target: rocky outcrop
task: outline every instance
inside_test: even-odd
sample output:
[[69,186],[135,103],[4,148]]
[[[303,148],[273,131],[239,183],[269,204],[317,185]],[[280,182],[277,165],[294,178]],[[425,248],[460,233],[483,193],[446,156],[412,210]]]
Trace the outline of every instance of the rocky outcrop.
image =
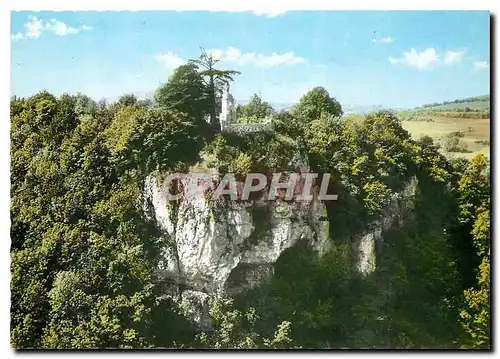
[[187,196],[176,202],[168,202],[167,190],[152,176],[147,179],[145,186],[145,195],[148,205],[147,211],[161,230],[168,234],[172,241],[171,246],[164,249],[164,259],[159,269],[164,276],[178,280],[193,290],[211,293],[222,291],[233,293],[256,285],[262,280],[272,275],[273,265],[284,250],[291,247],[300,239],[308,239],[312,248],[321,253],[329,247],[328,226],[325,207],[321,202],[314,200],[310,202],[295,202],[282,200],[270,201],[257,200],[240,202],[223,199],[213,200],[200,196]]
[[[179,299],[191,308],[187,312],[201,326],[208,326],[207,294],[224,293],[233,294],[252,288],[273,275],[274,264],[283,252],[303,239],[307,240],[310,247],[320,255],[334,243],[329,237],[329,227],[325,205],[316,199],[309,202],[251,200],[238,202],[224,199],[213,200],[200,194],[186,195],[176,202],[168,201],[167,190],[161,180],[151,176],[146,179],[143,193],[145,210],[161,230],[170,237],[170,245],[164,248],[162,260],[158,269],[159,273],[177,287],[171,293],[177,293]],[[375,271],[377,242],[383,241],[383,233],[394,225],[399,225],[402,214],[412,208],[412,202],[417,186],[416,179],[411,179],[401,193],[395,195],[379,220],[369,223],[364,231],[354,237],[352,242],[358,258],[356,267],[363,276]]]
[[403,219],[407,213],[411,212],[414,207],[414,200],[418,186],[417,178],[413,176],[406,184],[401,192],[395,193],[379,219],[368,224],[366,230],[361,233],[353,242],[357,255],[357,261],[356,265],[359,273],[365,276],[376,270],[376,258],[377,257],[376,248],[382,244],[384,238],[383,236],[384,232],[394,227],[403,225]]

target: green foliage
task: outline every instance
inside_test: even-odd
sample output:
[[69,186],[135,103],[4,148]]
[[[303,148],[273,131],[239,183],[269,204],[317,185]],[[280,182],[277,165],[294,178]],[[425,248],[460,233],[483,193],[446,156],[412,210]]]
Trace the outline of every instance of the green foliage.
[[[333,173],[335,193],[339,193],[339,201],[329,206],[328,215],[331,236],[337,244],[316,263],[312,253],[301,245],[282,254],[275,267],[275,276],[269,284],[240,300],[257,307],[257,313],[266,313],[257,327],[259,332],[269,336],[269,329],[285,319],[292,322],[292,336],[296,344],[304,347],[447,348],[457,348],[460,328],[456,311],[461,291],[456,250],[452,236],[457,219],[454,214],[456,192],[451,191],[457,174],[446,160],[438,151],[439,147],[428,136],[414,142],[391,112],[382,111],[368,115],[363,122],[323,115],[305,125],[291,126],[294,116],[287,113],[277,131],[304,132],[303,150],[307,152],[313,171]],[[415,200],[413,214],[406,217],[404,227],[386,233],[381,257],[377,253],[377,271],[365,279],[355,272],[349,237],[356,233],[368,218],[379,216],[410,176],[417,176],[421,182],[420,192]],[[477,183],[481,196],[487,196],[488,188],[485,183]]]
[[207,110],[210,116],[210,122],[213,127],[219,129],[220,127],[218,116],[219,112],[218,109],[223,88],[225,86],[234,80],[234,76],[240,74],[240,71],[230,70],[221,70],[214,67],[221,61],[217,58],[212,53],[208,53],[201,47],[201,53],[198,59],[192,59],[187,63],[199,67],[199,74],[202,78],[205,86],[205,90],[207,101]]
[[423,105],[422,108],[428,109],[439,110],[454,110],[458,111],[461,110],[465,112],[475,111],[479,111],[485,109],[489,110],[490,104],[490,95],[486,95],[482,96],[479,96],[461,99],[457,99],[453,101],[445,101],[441,103],[435,103]]
[[143,108],[139,108],[133,105],[129,106],[126,106],[117,111],[109,127],[105,131],[108,146],[113,153],[118,154],[127,149],[134,136],[134,134],[144,121],[147,114],[147,110]]
[[236,175],[245,176],[248,172],[249,174],[252,164],[252,160],[250,156],[244,153],[240,152],[236,158],[231,163],[228,169],[230,173],[234,173]]
[[460,140],[460,137],[463,137],[463,132],[453,132],[451,133],[446,135],[442,140],[442,146],[446,151],[451,152],[468,152],[467,148],[467,144],[464,141]]
[[119,165],[125,169],[139,169],[143,175],[155,171],[163,171],[176,165],[181,168],[197,160],[199,151],[203,144],[202,127],[189,121],[184,113],[178,113],[162,108],[147,109],[143,107],[127,106],[117,112],[110,126],[105,131],[108,146],[116,158]]
[[191,163],[197,156],[196,147],[200,146],[198,130],[180,114],[148,109],[128,96],[110,108],[99,108],[84,95],[72,96],[63,95],[59,100],[44,92],[25,100],[14,99],[11,138],[12,173],[11,178],[11,298],[11,345],[16,348],[88,348],[169,346],[180,332],[164,334],[164,328],[152,322],[154,317],[166,318],[182,328],[182,321],[175,316],[175,304],[158,301],[160,291],[154,272],[160,257],[160,246],[165,240],[152,223],[143,216],[140,199],[143,176],[153,169],[168,169]]
[[273,116],[273,121],[275,124],[275,128],[276,132],[287,136],[294,139],[298,140],[302,139],[304,135],[305,127],[303,123],[298,119],[293,116],[293,115],[286,111],[281,111]]
[[133,106],[137,104],[138,102],[138,100],[135,95],[131,94],[127,94],[120,96],[120,97],[117,102],[117,105],[120,107],[124,107]]
[[474,143],[479,144],[483,146],[490,146],[490,141],[488,140],[478,140],[474,141]]
[[390,199],[391,195],[391,191],[385,184],[377,182],[367,183],[363,186],[363,191],[365,195],[364,201],[369,214],[374,214],[379,212],[384,209]]
[[445,101],[441,103],[437,103],[427,104],[412,110],[401,111],[400,113],[402,120],[409,121],[417,121],[434,122],[430,116],[457,118],[486,119],[490,118],[490,98],[489,94],[484,96],[480,96],[462,99],[458,99],[453,101]]
[[[98,111],[98,105],[89,97],[83,94],[79,93],[76,95],[75,104],[75,112],[78,116],[89,115],[96,115]],[[130,96],[125,96],[126,99]],[[118,106],[120,105],[119,103]]]
[[243,175],[249,172],[256,172],[270,175],[275,172],[278,172],[295,169],[289,163],[297,152],[298,148],[293,142],[287,141],[287,139],[265,134],[255,133],[250,136],[241,136],[230,133],[221,133],[214,137],[213,141],[206,146],[203,151],[207,157],[211,158],[207,164],[209,167],[217,169],[221,173],[233,172]]
[[442,141],[443,143],[443,147],[446,151],[451,152],[457,152],[461,153],[468,152],[467,148],[467,144],[459,139],[459,137],[451,135],[447,135]]
[[326,172],[331,173],[334,179],[333,187],[339,195],[338,207],[348,206],[348,202],[354,199],[360,203],[355,217],[363,221],[363,215],[378,215],[392,194],[401,188],[402,184],[420,169],[428,164],[414,161],[420,149],[417,143],[411,140],[410,136],[401,126],[400,122],[394,114],[390,112],[381,111],[367,115],[365,120],[361,123],[352,119],[334,118],[330,115],[322,115],[319,119],[311,121],[305,132],[305,144],[313,170],[322,173]]
[[464,331],[463,348],[490,348],[490,300],[491,296],[490,283],[490,244],[491,240],[490,227],[490,200],[489,196],[490,186],[490,176],[488,163],[483,155],[478,155],[471,160],[458,184],[458,196],[460,212],[459,220],[466,228],[470,229],[472,224],[471,232],[475,254],[479,259],[480,264],[476,276],[476,282],[474,287],[464,290],[462,307],[460,311],[460,322]]
[[213,323],[213,329],[209,332],[203,332],[197,335],[198,345],[204,348],[221,349],[284,349],[292,347],[292,340],[290,337],[290,329],[291,323],[286,320],[277,325],[273,338],[266,338],[255,332],[255,323],[260,319],[254,308],[250,307],[244,313],[234,307],[232,298],[226,296],[220,298],[216,297],[212,297],[210,301],[210,313]]
[[491,305],[490,300],[491,296],[490,283],[490,215],[489,210],[482,209],[477,216],[472,233],[478,257],[481,257],[481,263],[478,269],[476,288],[469,288],[464,291],[464,306],[460,313],[460,320],[463,328],[466,334],[463,345],[466,348],[490,348],[490,309]]
[[381,313],[384,318],[381,324],[391,328],[390,335],[392,343],[383,347],[410,348],[455,348],[458,335],[454,302],[459,293],[457,265],[454,258],[453,249],[447,229],[452,225],[446,210],[453,205],[453,197],[443,184],[423,180],[420,183],[412,214],[406,218],[404,226],[399,229],[393,229],[386,236],[383,256],[379,262],[380,267],[376,276],[378,284],[386,287],[395,303],[389,306]]
[[361,276],[355,268],[356,256],[352,243],[343,244],[341,234],[334,227],[335,244],[319,258],[308,246],[306,241],[300,242],[282,254],[275,265],[275,274],[271,281],[250,293],[243,294],[239,301],[242,308],[246,305],[255,307],[258,313],[262,313],[261,320],[254,328],[262,335],[270,335],[270,329],[285,319],[291,322],[291,334],[295,345],[307,348],[456,348],[459,328],[453,300],[460,292],[457,280],[458,272],[453,257],[453,249],[442,226],[448,226],[447,214],[437,204],[451,203],[451,193],[442,190],[443,184],[431,182],[423,185],[416,199],[415,208],[412,214],[400,214],[404,219],[404,225],[384,233],[384,242],[377,254],[377,271],[367,276]]
[[236,118],[238,122],[249,123],[256,123],[261,122],[264,118],[273,114],[274,110],[270,104],[262,100],[260,96],[256,94],[253,94],[246,105],[236,107]]
[[322,87],[315,87],[308,92],[302,97],[297,105],[292,108],[292,114],[297,117],[307,122],[318,119],[323,114],[333,115],[334,117],[341,116],[343,113],[340,103],[334,98],[330,97],[328,91]]
[[[206,113],[214,119],[220,90],[237,72],[214,69],[218,60],[203,52],[201,58],[177,69],[166,85],[157,90],[154,106],[127,94],[109,106],[102,102],[98,104],[83,94],[55,97],[45,91],[27,99],[11,98],[11,345],[17,348],[103,348],[196,347],[220,349],[233,348],[457,348],[488,348],[490,344],[490,196],[489,164],[483,155],[470,160],[447,161],[429,136],[414,141],[394,113],[385,110],[369,114],[364,118],[342,117],[341,105],[322,88],[311,89],[291,112],[272,113],[270,105],[256,96],[238,111],[249,121],[272,114],[277,132],[246,135],[219,133],[207,143],[203,125]],[[309,246],[315,239],[304,233],[301,240],[283,252],[274,266],[274,276],[261,286],[235,297],[213,297],[209,303],[214,329],[196,335],[177,304],[167,297],[155,270],[160,265],[162,249],[173,244],[143,212],[141,197],[145,176],[154,172],[185,171],[203,156],[207,168],[234,173],[239,179],[249,172],[271,173],[297,170],[294,160],[299,155],[307,160],[312,172],[332,174],[329,193],[339,194],[338,201],[325,204],[331,244],[320,257]],[[362,276],[357,269],[359,236],[372,229],[366,224],[386,222],[388,203],[398,203],[397,223],[380,235],[384,238],[375,244],[376,272]],[[267,207],[252,213],[255,230],[245,245],[255,245],[272,228]],[[416,196],[402,204],[400,193],[410,183],[418,183]]]
[[459,218],[462,223],[472,223],[475,218],[477,209],[489,204],[490,192],[490,183],[488,162],[484,155],[478,155],[473,158],[460,179],[458,185],[458,196],[460,212],[460,216]]
[[208,101],[207,94],[207,90],[197,65],[193,63],[188,63],[177,68],[170,77],[168,82],[163,86],[157,89],[155,96],[155,106],[161,106],[179,112],[185,113],[190,120],[196,123],[205,123],[204,119],[206,112]]

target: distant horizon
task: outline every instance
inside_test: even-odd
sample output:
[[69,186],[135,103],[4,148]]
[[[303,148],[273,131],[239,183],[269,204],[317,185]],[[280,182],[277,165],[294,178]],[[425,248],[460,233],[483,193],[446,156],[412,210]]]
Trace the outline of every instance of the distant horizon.
[[[361,104],[345,103],[347,104],[340,103],[344,111],[347,107],[349,110],[363,108],[383,109],[404,110],[408,110],[418,108],[427,105],[449,101],[461,100],[470,98],[486,96],[490,97],[490,93],[485,93],[487,94],[474,95],[457,98],[433,101],[432,102],[420,104],[412,107],[390,106],[386,106],[382,104]],[[80,92],[80,93],[89,97],[93,100],[97,102],[101,100],[104,100],[110,103],[117,101],[121,96],[131,94],[135,96],[139,100],[154,100],[154,95],[155,91],[138,91],[125,93],[117,97],[109,98],[104,97],[100,98],[96,98]],[[287,109],[298,103],[298,101],[294,102],[273,102],[269,101],[264,97],[260,97],[265,101],[269,103],[272,107],[281,109],[285,108]],[[249,99],[252,94],[245,100],[239,99],[235,99],[235,103],[238,105],[243,105],[249,102]],[[15,94],[11,94],[11,98],[15,96],[20,98],[22,97],[27,98],[37,94],[35,93],[28,96],[18,96]],[[46,89],[43,89],[36,93],[44,91],[52,92]],[[53,95],[59,96],[63,94],[62,93]],[[78,92],[70,94],[75,96]],[[253,93],[259,95],[256,91]],[[331,93],[330,96],[335,97]]]

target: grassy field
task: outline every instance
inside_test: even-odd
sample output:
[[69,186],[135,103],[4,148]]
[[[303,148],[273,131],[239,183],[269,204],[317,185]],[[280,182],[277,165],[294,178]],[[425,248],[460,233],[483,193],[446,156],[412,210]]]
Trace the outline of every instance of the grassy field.
[[477,141],[490,141],[490,119],[473,119],[430,116],[433,122],[413,121],[402,121],[403,126],[413,137],[417,139],[424,135],[427,135],[433,138],[435,142],[440,142],[448,134],[454,132],[463,132],[465,136],[460,139],[466,143],[469,152],[464,153],[452,152],[444,153],[450,157],[464,157],[469,159],[473,157],[477,154],[482,153],[488,157],[490,154],[490,145],[483,143],[477,143]]
[[[447,152],[442,147],[441,151],[448,157],[464,157],[469,159],[480,153],[490,157],[490,120],[489,116],[490,104],[490,99],[489,95],[475,97],[452,101],[445,103],[426,105],[412,110],[402,111],[398,111],[398,116],[402,121],[403,126],[413,137],[417,139],[425,135],[432,137],[435,142],[442,144],[444,137],[452,133],[456,133],[460,132],[464,135],[460,139],[460,143],[467,147],[465,152]],[[464,111],[467,107],[468,111]]]

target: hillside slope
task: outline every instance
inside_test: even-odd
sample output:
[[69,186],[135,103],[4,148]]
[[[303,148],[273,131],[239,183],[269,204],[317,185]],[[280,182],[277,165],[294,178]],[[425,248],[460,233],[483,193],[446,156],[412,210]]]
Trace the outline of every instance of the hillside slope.
[[471,110],[489,110],[490,106],[490,94],[486,95],[461,99],[459,99],[452,101],[447,101],[440,103],[426,104],[418,108],[433,111],[440,111],[461,110],[465,110],[467,107]]

